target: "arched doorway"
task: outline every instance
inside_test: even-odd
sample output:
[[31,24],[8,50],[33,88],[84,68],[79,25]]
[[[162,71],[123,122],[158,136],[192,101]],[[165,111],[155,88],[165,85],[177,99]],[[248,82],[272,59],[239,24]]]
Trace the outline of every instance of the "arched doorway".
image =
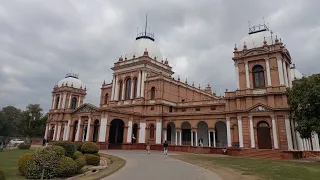
[[132,143],[137,143],[138,128],[138,125],[135,123],[132,128]]
[[[208,147],[209,145],[208,130],[208,126],[206,122],[202,121],[198,123],[197,128],[198,144],[199,146],[202,145],[202,147]],[[200,140],[202,141],[200,145]]]
[[168,144],[175,144],[175,140],[176,134],[175,135],[176,129],[175,124],[172,122],[171,122],[167,124],[167,140]]
[[259,149],[272,149],[271,138],[270,132],[270,128],[268,123],[264,121],[260,121],[257,125],[257,129],[258,145]]
[[118,144],[123,143],[124,126],[124,122],[120,119],[115,119],[110,122],[109,139],[109,143],[112,144]]
[[215,124],[216,140],[216,147],[227,147],[227,131],[226,124],[224,122],[220,121]]
[[98,140],[99,126],[100,126],[99,121],[100,120],[95,120],[94,122],[93,137],[93,142],[97,142]]
[[86,141],[87,135],[88,125],[89,127],[88,122],[88,120],[85,120],[83,123],[82,138],[82,142]]
[[183,122],[181,126],[182,134],[182,141],[181,145],[191,145],[191,126],[189,122]]
[[59,141],[63,140],[64,134],[64,123],[63,125],[62,123],[59,137]]
[[74,124],[72,137],[72,141],[75,141],[77,130],[78,132],[78,121],[75,121]]
[[53,138],[54,135],[54,132],[55,128],[53,125],[49,131],[49,140],[53,140],[54,136]]

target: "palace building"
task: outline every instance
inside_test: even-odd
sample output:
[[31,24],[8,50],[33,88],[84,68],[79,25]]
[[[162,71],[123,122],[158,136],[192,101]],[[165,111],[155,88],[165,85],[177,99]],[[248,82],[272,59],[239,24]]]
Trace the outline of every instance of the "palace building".
[[45,138],[54,141],[74,141],[78,142],[89,141],[97,142],[101,148],[142,149],[148,141],[153,149],[160,149],[165,139],[169,142],[171,150],[194,152],[215,153],[223,149],[235,154],[247,150],[256,150],[257,152],[261,149],[278,150],[277,152],[298,151],[320,151],[318,134],[314,134],[311,139],[302,139],[294,129],[295,124],[289,119],[289,108],[287,102],[286,89],[291,87],[293,79],[303,77],[293,65],[289,51],[281,40],[280,35],[269,30],[265,24],[251,27],[248,35],[244,37],[238,45],[234,47],[233,57],[236,80],[236,91],[226,91],[222,98],[211,91],[210,84],[203,89],[188,82],[172,78],[174,73],[168,60],[164,59],[152,33],[145,31],[137,34],[132,52],[128,52],[132,57],[119,58],[112,68],[113,72],[113,79],[110,83],[102,82],[100,104],[96,106],[85,102],[86,92],[86,87],[76,74],[70,73],[53,88],[52,95],[52,102],[45,133]]

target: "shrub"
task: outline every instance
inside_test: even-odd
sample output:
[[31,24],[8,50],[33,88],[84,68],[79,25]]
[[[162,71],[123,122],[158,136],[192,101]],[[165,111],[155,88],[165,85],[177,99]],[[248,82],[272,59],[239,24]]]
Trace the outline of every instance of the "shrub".
[[25,177],[28,179],[37,179],[41,178],[42,170],[45,169],[44,174],[44,178],[51,179],[55,177],[56,176],[58,163],[61,157],[57,155],[58,154],[54,151],[50,149],[38,149],[30,158],[27,163],[27,166],[25,170]]
[[83,155],[80,151],[76,151],[73,156],[74,159],[76,159],[81,156],[83,156]]
[[81,155],[83,156],[80,156],[75,160],[77,164],[77,170],[81,170],[83,166],[84,167],[86,165],[86,161],[85,156]]
[[91,165],[98,166],[100,163],[100,157],[93,154],[84,154],[86,162],[87,165]]
[[69,177],[73,175],[77,172],[77,167],[78,167],[76,162],[71,158],[69,157],[62,157],[59,161],[57,169],[57,176],[60,177]]
[[54,142],[53,145],[56,146],[60,146],[64,148],[65,150],[65,155],[69,157],[73,157],[75,151],[75,147],[74,143],[70,142]]
[[5,180],[5,177],[4,172],[0,167],[0,180]]
[[18,145],[18,148],[21,149],[30,149],[31,145],[31,143],[22,143]]
[[51,149],[57,153],[57,155],[62,156],[66,155],[65,154],[65,149],[61,146],[54,145],[50,147]]
[[30,159],[33,154],[34,153],[26,153],[22,155],[19,159],[18,166],[19,166],[19,170],[22,175],[25,175],[25,168],[26,170],[28,160]]
[[98,145],[96,143],[90,142],[85,142],[82,147],[81,149],[82,153],[87,154],[93,154],[98,153],[99,149]]
[[100,154],[98,153],[93,154],[100,157]]
[[82,142],[74,142],[74,143],[76,150],[77,151],[81,151],[81,149],[84,143]]

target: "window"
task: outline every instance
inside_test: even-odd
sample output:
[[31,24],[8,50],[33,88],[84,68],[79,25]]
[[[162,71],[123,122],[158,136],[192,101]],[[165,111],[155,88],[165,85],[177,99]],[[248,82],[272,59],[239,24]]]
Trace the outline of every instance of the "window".
[[196,111],[200,111],[200,108],[196,108]]
[[212,111],[216,110],[216,107],[212,106],[214,107],[211,107],[211,109]]
[[151,107],[151,110],[154,110],[154,107]]
[[186,112],[186,109],[184,108],[180,111],[185,112]]
[[264,71],[262,66],[260,65],[256,65],[255,67],[254,65],[252,72],[253,70],[253,74],[254,86],[255,88],[264,87],[265,87]]
[[122,100],[122,94],[123,84],[121,80],[119,84],[120,84],[119,87],[120,85],[119,92],[119,98],[117,99]]
[[171,105],[169,108],[169,112],[171,113],[173,109],[173,107]]
[[138,86],[137,82],[137,78],[135,78],[134,81],[134,98],[137,98],[137,90]]
[[104,99],[104,104],[107,104],[108,102],[108,93],[106,93]]
[[155,98],[155,87],[152,87],[151,90],[151,100],[154,100]]
[[131,95],[131,79],[129,78],[128,80],[127,78],[126,85],[125,100],[129,100]]
[[75,109],[76,108],[77,98],[75,97],[74,96],[71,100],[70,109]]
[[59,95],[56,99],[55,109],[58,109],[59,107],[59,102],[60,98]]
[[180,101],[185,102],[185,99],[183,99]]
[[154,125],[152,124],[151,123],[149,131],[150,135],[150,138],[153,139],[154,137]]

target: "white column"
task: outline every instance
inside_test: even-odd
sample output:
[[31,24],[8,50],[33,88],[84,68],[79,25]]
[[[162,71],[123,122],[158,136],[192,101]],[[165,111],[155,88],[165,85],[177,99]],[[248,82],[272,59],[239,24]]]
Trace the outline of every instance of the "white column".
[[158,119],[156,125],[156,144],[161,144],[162,140],[161,142],[162,132],[162,120],[160,119]]
[[210,148],[211,146],[211,139],[210,132],[212,131],[208,131],[208,139],[209,143],[208,144]]
[[282,59],[278,58],[277,61],[278,68],[278,72],[280,83],[280,85],[284,85],[284,84],[283,69],[282,71],[283,67],[282,69]]
[[79,107],[81,102],[80,103],[81,97],[82,96],[79,96],[78,101],[78,106],[76,107]]
[[81,119],[78,120],[78,125],[76,134],[75,141],[80,141],[80,129]]
[[61,107],[60,103],[61,105],[61,99],[62,101],[61,93],[59,96],[58,109],[62,108]]
[[111,100],[112,102],[114,99],[115,87],[115,83],[116,79],[114,74],[112,82],[112,87]]
[[104,142],[106,141],[106,137],[107,123],[107,118],[105,116],[101,115],[100,129],[99,136],[99,142]]
[[253,117],[251,116],[249,116],[250,130],[251,148],[255,148],[255,139],[254,134],[253,121]]
[[230,119],[228,116],[226,119],[227,133],[227,139],[228,147],[232,147],[231,140],[230,125]]
[[63,132],[62,141],[66,140],[65,139],[65,138],[67,131],[67,125],[65,124]]
[[315,133],[314,136],[315,136],[315,140],[316,150],[319,151],[320,151],[319,137],[317,133]]
[[248,63],[249,62],[245,61],[245,68],[246,82],[246,87],[249,88],[250,88],[249,74]]
[[243,137],[242,124],[242,120],[241,116],[239,116],[237,117],[238,121],[238,125],[239,139],[239,147],[242,148],[244,147],[243,142]]
[[216,142],[215,131],[213,131],[213,146],[216,147]]
[[283,62],[283,66],[284,80],[286,86],[288,87],[289,86],[287,72],[286,63],[284,59]]
[[197,129],[195,132],[195,138],[196,144],[195,142],[197,148],[198,145],[198,141],[197,131]]
[[51,109],[55,109],[55,107],[56,95],[53,95],[53,103]]
[[311,139],[309,137],[307,140],[308,142],[310,152],[312,150]]
[[63,95],[62,108],[63,110],[65,108],[66,98],[67,93],[66,95],[66,93],[64,94]]
[[277,149],[279,148],[278,143],[277,128],[276,124],[275,117],[274,115],[271,115],[272,121],[272,128],[273,136],[274,144],[274,148]]
[[65,128],[66,132],[64,136],[64,139],[62,140],[67,141],[68,141],[69,137],[70,129],[71,120],[68,120],[68,123],[66,127]]
[[294,145],[293,149],[295,150],[299,150],[297,142],[297,134],[295,133],[294,126],[294,122],[292,121],[290,121],[291,130],[293,139],[293,147]]
[[127,139],[127,143],[132,143],[132,120],[129,120],[128,122],[128,126]]
[[145,135],[146,131],[146,122],[140,122],[139,138],[139,143],[145,143],[145,139],[146,133]]
[[289,116],[285,116],[285,119],[286,133],[288,146],[288,150],[293,150],[292,138],[291,131]]
[[289,87],[292,87],[292,80],[290,68],[290,65],[287,66],[287,71],[288,79]]
[[90,129],[91,123],[91,118],[89,117],[87,129],[86,136],[86,140],[84,141],[89,141],[90,131],[91,127]]
[[58,123],[58,129],[57,134],[56,141],[59,141],[61,132],[61,123]]
[[57,126],[57,122],[55,125],[53,138],[54,142],[56,140],[57,128],[58,130]]
[[145,84],[145,80],[146,72],[144,71],[142,71],[142,75],[141,80],[142,78],[141,84],[142,82],[141,87],[141,97],[144,97],[144,92]]
[[134,81],[135,80],[131,79],[131,86],[130,99],[133,99],[134,95]]
[[176,129],[175,136],[175,145],[178,145],[178,136],[177,138],[178,134],[178,131]]
[[181,147],[182,143],[182,131],[179,131],[179,137],[180,141],[179,139],[179,144]]
[[140,97],[141,85],[141,71],[139,71],[139,73],[137,81],[137,97]]
[[297,130],[296,132],[297,142],[298,150],[300,151],[304,151],[304,144],[299,132]]
[[49,126],[49,124],[46,124],[45,135],[44,134],[44,139],[47,139],[48,132]]
[[194,146],[193,139],[193,131],[191,129],[191,146]]
[[239,80],[239,74],[238,65],[239,64],[235,63],[235,67],[236,79],[236,84],[237,82],[236,86],[237,84],[237,89],[240,89]]
[[118,79],[118,75],[116,75],[115,89],[114,96],[114,100],[117,101],[118,101],[119,93],[119,86]]
[[165,128],[164,133],[164,140],[167,141],[167,130]]
[[124,80],[122,83],[122,89],[121,96],[121,100],[125,100],[125,87],[126,89],[125,84],[126,84]]
[[272,86],[271,80],[270,67],[269,63],[269,59],[267,57],[266,62],[266,66],[267,76],[267,80],[268,86]]
[[67,109],[68,107],[69,109],[71,105],[72,95],[73,94],[70,94],[68,105]]

